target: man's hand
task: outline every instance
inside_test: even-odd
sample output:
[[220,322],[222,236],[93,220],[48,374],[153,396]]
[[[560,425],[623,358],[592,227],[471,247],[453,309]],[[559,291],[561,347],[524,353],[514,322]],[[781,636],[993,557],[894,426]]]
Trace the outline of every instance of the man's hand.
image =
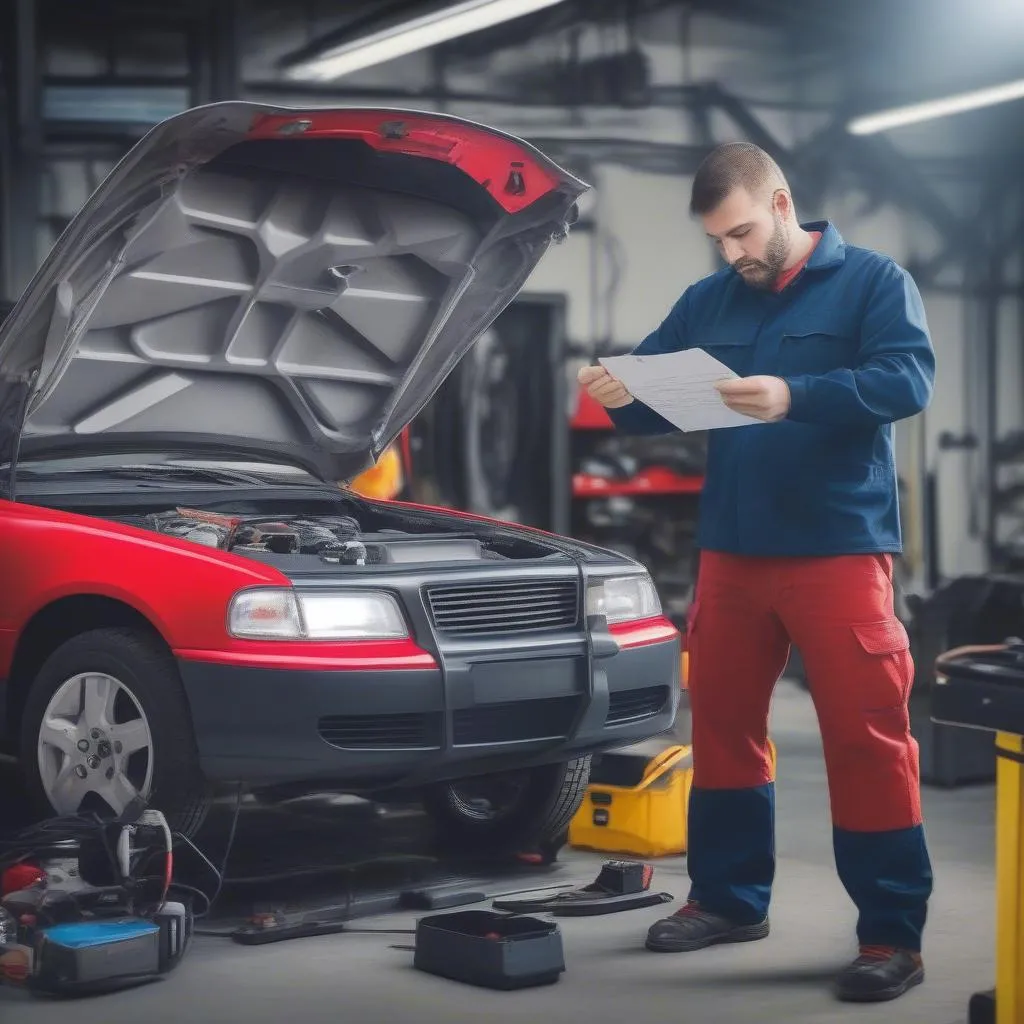
[[721,395],[726,406],[736,412],[750,416],[766,422],[774,422],[784,419],[789,412],[791,404],[790,390],[786,382],[780,378],[769,376],[753,376],[719,382],[715,386]]
[[587,391],[590,396],[605,408],[620,408],[629,404],[635,400],[622,383],[615,378],[603,367],[598,365],[581,368],[578,374],[578,381]]

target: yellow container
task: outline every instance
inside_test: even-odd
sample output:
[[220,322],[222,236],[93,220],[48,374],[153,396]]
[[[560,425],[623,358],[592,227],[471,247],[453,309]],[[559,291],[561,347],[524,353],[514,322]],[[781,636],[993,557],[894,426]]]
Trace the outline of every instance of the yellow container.
[[570,824],[568,844],[577,848],[647,857],[664,856],[685,853],[687,848],[687,810],[692,777],[691,747],[682,745],[669,748],[649,762],[639,783],[631,787],[594,783],[589,786],[583,803]]
[[[631,786],[620,786],[599,782],[591,783],[584,800],[570,824],[568,842],[574,848],[645,857],[680,855],[688,850],[688,806],[693,777],[691,746],[678,745],[669,748],[649,761],[638,784]],[[774,743],[769,739],[769,755],[774,779],[777,762],[777,752]]]
[[1024,1024],[1024,762],[1024,737],[999,732],[995,738],[998,755],[996,790],[996,857],[995,874],[997,903],[996,926],[995,1024]]

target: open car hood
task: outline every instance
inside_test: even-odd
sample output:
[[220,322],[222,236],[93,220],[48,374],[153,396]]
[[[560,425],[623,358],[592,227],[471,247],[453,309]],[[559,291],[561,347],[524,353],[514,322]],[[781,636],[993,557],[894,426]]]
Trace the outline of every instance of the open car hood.
[[525,143],[479,125],[443,115],[380,109],[290,109],[231,101],[189,110],[158,125],[121,161],[63,233],[0,331],[0,464],[13,468],[20,457],[81,452],[225,452],[301,465],[327,480],[347,480],[371,463],[424,406],[471,345],[518,292],[545,252],[569,228],[585,185]]

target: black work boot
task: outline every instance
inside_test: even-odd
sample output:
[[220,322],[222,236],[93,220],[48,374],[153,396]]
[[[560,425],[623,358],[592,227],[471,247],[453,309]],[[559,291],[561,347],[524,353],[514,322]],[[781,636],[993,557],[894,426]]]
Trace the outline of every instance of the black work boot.
[[702,909],[697,902],[689,901],[670,917],[657,921],[649,930],[646,942],[646,949],[657,952],[682,952],[693,951],[717,944],[744,942],[761,939],[769,935],[769,922],[767,917],[761,922],[751,925],[738,925],[723,917]]
[[854,1002],[879,1002],[895,999],[924,980],[923,962],[919,953],[891,947],[873,946],[861,946],[859,956],[840,973],[836,981],[836,995],[841,1001]]

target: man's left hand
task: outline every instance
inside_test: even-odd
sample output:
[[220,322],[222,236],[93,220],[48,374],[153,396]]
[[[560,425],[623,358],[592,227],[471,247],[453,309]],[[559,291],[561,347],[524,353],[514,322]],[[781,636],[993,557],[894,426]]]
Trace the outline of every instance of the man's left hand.
[[788,385],[782,378],[767,376],[752,376],[719,382],[715,385],[727,407],[736,412],[753,417],[766,422],[774,422],[784,419],[790,410],[791,397]]

